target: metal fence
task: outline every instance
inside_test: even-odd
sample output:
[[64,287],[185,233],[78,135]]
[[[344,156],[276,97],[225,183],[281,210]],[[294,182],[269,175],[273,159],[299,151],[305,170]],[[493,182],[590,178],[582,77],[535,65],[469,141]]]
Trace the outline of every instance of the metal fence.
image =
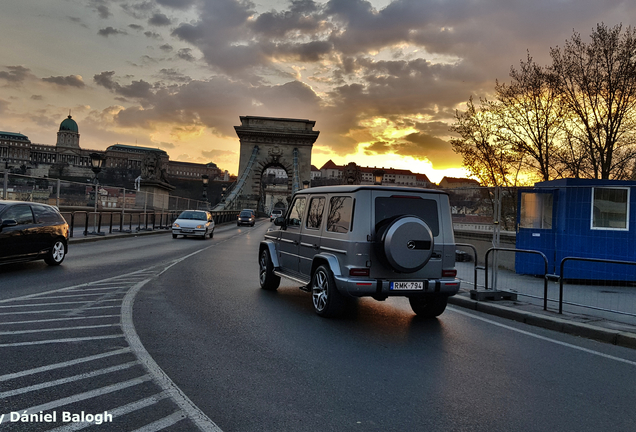
[[[208,202],[166,194],[154,194],[149,192],[98,184],[97,194],[93,182],[81,183],[57,179],[36,177],[4,172],[0,192],[0,199],[36,202],[57,206],[69,224],[71,237],[93,234],[101,235],[120,232],[127,233],[158,229],[168,229],[181,211],[191,209],[209,210],[211,206]],[[218,211],[213,213],[216,224],[236,220],[237,211]]]

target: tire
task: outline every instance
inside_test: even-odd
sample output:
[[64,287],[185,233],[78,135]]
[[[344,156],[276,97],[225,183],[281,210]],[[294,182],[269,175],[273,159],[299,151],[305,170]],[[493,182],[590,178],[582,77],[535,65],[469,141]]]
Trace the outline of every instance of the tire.
[[274,267],[268,249],[264,248],[261,252],[259,256],[259,275],[260,287],[264,290],[271,291],[275,291],[279,287],[281,278],[273,273]]
[[423,268],[428,262],[432,255],[434,247],[434,240],[432,232],[424,220],[416,216],[410,215],[403,215],[383,221],[376,231],[377,240],[375,244],[376,252],[383,263],[399,273],[413,273]]
[[63,261],[66,255],[66,249],[65,245],[63,241],[59,239],[56,239],[51,248],[47,253],[44,259],[47,264],[51,266],[55,266],[60,265]]
[[176,234],[172,234],[172,238],[175,239],[179,236]]
[[240,226],[240,223],[237,222],[237,226]]
[[346,300],[338,290],[337,290],[332,273],[328,267],[324,265],[320,265],[315,271],[312,276],[311,283],[312,300],[315,312],[322,317],[337,317],[342,315],[346,308]]
[[437,297],[410,297],[409,300],[412,310],[416,313],[418,317],[427,318],[433,318],[437,317],[443,313],[447,305],[448,297],[444,296],[439,296]]
[[214,229],[210,232],[209,237],[211,239],[212,239],[214,235]]

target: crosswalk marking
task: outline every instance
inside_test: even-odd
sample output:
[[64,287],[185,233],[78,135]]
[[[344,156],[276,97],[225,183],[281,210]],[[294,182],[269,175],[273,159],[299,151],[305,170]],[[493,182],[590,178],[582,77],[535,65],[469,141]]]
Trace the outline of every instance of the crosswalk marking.
[[0,398],[6,398],[46,388],[68,383],[90,378],[126,369],[141,364],[137,361],[130,362],[110,367],[97,370],[90,372],[56,380],[41,383],[34,385],[0,393]]
[[[171,400],[173,414],[168,415],[154,411],[147,424],[137,430],[141,432],[159,431],[187,419],[191,424],[186,427],[207,431],[222,432],[219,428],[184,395],[181,391],[165,374],[145,350],[136,336],[132,322],[132,300],[142,286],[191,254],[167,265],[104,280],[0,301],[0,336],[4,339],[0,346],[0,358],[4,348],[19,347],[25,349],[51,344],[69,344],[69,348],[78,354],[77,358],[1,375],[2,389],[0,396],[4,403],[10,402],[11,398],[72,383],[85,383],[86,391],[18,410],[12,407],[9,411],[30,414],[49,411],[64,406],[118,392],[139,394],[138,400],[108,410],[109,414],[116,418],[150,407],[165,399]],[[95,423],[65,423],[52,430],[58,432],[75,431],[90,427]],[[129,345],[116,350],[81,356],[82,351],[88,354],[96,347],[114,347],[111,343],[103,344],[109,340],[118,341],[115,346]],[[19,381],[11,381],[38,374],[52,377],[18,387]],[[64,369],[84,364],[86,372],[65,376],[70,370]],[[149,382],[159,385],[163,391],[150,396],[151,387],[138,385]],[[52,334],[65,334],[69,337],[34,340],[38,335]],[[141,376],[129,378],[137,366],[145,368]],[[95,387],[101,377],[107,378],[112,384]],[[128,376],[126,380],[112,383],[118,376]],[[109,334],[90,334],[106,330]],[[134,338],[134,348],[129,347]],[[109,318],[110,322],[100,321]]]

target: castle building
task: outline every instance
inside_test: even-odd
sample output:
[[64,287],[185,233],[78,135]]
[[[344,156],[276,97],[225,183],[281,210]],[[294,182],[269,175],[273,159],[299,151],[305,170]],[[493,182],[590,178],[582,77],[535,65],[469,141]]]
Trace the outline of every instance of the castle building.
[[140,170],[143,160],[149,152],[158,152],[169,177],[184,179],[199,179],[205,174],[212,180],[216,178],[223,179],[223,173],[214,163],[202,164],[174,161],[169,161],[169,155],[163,150],[156,148],[118,144],[109,146],[105,151],[99,150],[81,149],[80,144],[80,138],[79,127],[70,114],[61,122],[57,135],[57,141],[55,145],[32,143],[24,134],[0,131],[0,172],[7,171],[17,171],[34,176],[46,176],[54,178],[65,176],[72,177],[92,177],[90,153],[102,154],[105,158],[104,169]]

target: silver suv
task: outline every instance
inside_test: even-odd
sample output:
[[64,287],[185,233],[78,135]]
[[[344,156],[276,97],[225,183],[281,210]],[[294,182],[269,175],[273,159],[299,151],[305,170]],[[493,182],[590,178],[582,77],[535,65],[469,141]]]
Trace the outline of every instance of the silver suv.
[[407,296],[414,313],[424,317],[437,317],[445,310],[449,296],[455,295],[460,287],[455,268],[455,245],[448,194],[433,190],[400,187],[359,185],[361,186],[329,186],[306,189],[296,193],[285,216],[277,218],[274,223],[281,228],[267,231],[259,248],[260,287],[266,290],[277,290],[282,276],[300,284],[302,290],[311,292],[315,312],[322,316],[337,316],[343,313],[349,298],[368,296],[381,301],[390,296]]

